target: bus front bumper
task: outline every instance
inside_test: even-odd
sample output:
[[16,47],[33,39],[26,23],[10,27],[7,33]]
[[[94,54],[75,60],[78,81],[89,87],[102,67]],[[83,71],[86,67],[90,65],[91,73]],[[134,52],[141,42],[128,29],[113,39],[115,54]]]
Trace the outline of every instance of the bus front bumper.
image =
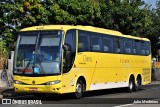
[[14,84],[14,91],[17,93],[53,93],[62,94],[61,84],[60,86],[60,84],[50,85],[26,85],[18,84]]

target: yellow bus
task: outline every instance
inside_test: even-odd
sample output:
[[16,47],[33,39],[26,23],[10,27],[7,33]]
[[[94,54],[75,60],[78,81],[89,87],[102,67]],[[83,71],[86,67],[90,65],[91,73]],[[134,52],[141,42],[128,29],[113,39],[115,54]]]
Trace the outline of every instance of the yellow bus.
[[47,25],[45,26],[36,26],[22,29],[19,34],[15,51],[14,64],[14,89],[16,93],[32,93],[39,97],[47,93],[56,93],[60,94],[67,93],[73,93],[76,98],[82,98],[84,91],[98,90],[114,88],[125,87],[130,92],[138,90],[140,85],[145,85],[151,82],[151,60],[150,41],[145,38],[134,37],[129,35],[125,35],[117,31],[100,28],[89,26],[85,26],[55,25]]

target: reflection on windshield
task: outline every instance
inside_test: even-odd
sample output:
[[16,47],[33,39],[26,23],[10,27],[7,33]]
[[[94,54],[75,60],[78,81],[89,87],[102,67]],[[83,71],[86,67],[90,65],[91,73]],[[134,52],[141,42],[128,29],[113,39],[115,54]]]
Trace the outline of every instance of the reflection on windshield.
[[[60,65],[61,53],[60,48],[61,44],[62,32],[60,31],[48,31],[44,32],[40,32],[42,33],[34,32],[26,33],[22,33],[19,38],[20,38],[19,44],[17,49],[16,62],[16,66],[17,70],[16,73],[33,74],[55,74],[60,73],[59,67]],[[31,72],[26,72],[26,71],[30,71]]]
[[33,64],[32,65],[33,67],[34,57],[35,50],[37,37],[35,34],[32,34],[32,36],[30,36],[30,38],[26,35],[22,35],[20,41],[19,48],[18,46],[17,61],[16,66],[19,67],[28,67],[29,69],[29,65]]

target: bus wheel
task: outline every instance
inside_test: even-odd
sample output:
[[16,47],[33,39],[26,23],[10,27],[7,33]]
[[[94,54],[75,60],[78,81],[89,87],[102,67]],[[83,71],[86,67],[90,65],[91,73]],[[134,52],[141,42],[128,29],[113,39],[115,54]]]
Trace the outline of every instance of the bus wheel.
[[74,94],[74,98],[78,99],[82,97],[83,93],[83,88],[84,90],[83,86],[84,86],[82,81],[79,79],[76,84],[76,89]]
[[137,80],[134,86],[134,91],[138,91],[140,87],[141,81],[138,77]]
[[45,98],[46,94],[44,93],[36,93],[34,94],[36,98],[41,99]]
[[134,87],[134,82],[133,78],[130,78],[129,82],[128,91],[128,92],[132,92]]

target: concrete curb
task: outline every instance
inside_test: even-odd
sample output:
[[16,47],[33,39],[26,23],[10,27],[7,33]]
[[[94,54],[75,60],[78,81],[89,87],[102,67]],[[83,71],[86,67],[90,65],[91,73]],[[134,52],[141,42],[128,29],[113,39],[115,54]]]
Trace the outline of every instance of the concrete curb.
[[149,84],[160,84],[160,81],[153,81]]
[[10,88],[1,88],[0,91],[0,98],[1,100],[4,96],[3,97],[2,92],[6,90],[11,90],[15,88],[12,87],[8,87]]

